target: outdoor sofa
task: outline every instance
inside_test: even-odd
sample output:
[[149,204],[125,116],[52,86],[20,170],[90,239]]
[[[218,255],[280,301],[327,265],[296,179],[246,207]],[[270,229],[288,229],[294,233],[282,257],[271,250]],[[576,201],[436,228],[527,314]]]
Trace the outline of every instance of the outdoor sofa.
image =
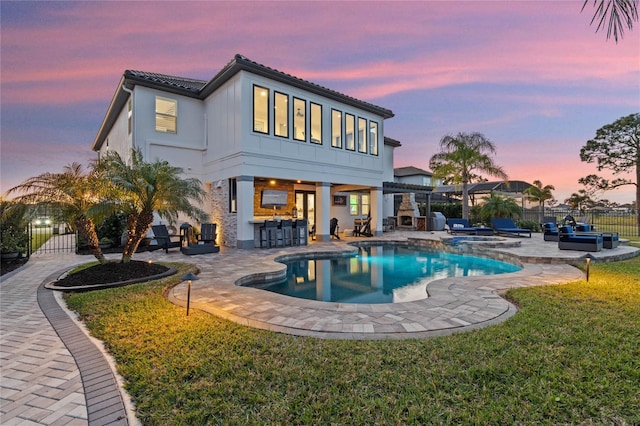
[[551,241],[558,242],[559,238],[559,230],[553,222],[543,223],[543,240],[546,241]]
[[567,250],[586,251],[597,252],[602,250],[603,246],[603,238],[601,234],[591,233],[593,234],[576,234],[571,225],[565,225],[559,228],[559,233],[558,248],[561,250]]

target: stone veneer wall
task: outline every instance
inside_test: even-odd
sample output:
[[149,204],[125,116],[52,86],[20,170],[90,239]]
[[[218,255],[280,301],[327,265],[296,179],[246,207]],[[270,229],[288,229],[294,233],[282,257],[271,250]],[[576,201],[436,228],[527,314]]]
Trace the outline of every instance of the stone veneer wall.
[[209,195],[212,208],[211,215],[212,221],[217,224],[218,239],[217,243],[222,246],[232,247],[236,247],[237,235],[237,214],[229,212],[229,179],[220,180],[220,188],[215,181],[211,186]]
[[287,205],[275,209],[275,213],[277,216],[289,216],[295,206],[294,186],[292,182],[276,182],[274,185],[267,182],[256,181],[254,186],[255,190],[254,195],[254,216],[272,216],[274,213],[274,208],[266,208],[261,206],[261,194],[264,189],[271,190],[278,190],[287,191],[288,194],[287,199]]

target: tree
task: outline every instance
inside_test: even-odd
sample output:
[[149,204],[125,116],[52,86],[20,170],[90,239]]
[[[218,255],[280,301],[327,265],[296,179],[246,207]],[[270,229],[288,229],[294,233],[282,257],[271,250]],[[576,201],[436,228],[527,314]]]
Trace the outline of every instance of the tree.
[[123,249],[122,264],[130,261],[138,246],[149,230],[153,222],[154,211],[162,218],[166,219],[171,223],[176,221],[179,213],[183,213],[192,218],[199,221],[205,221],[207,216],[205,212],[190,203],[195,202],[201,203],[206,195],[201,183],[198,179],[190,178],[184,179],[179,176],[184,172],[181,168],[172,166],[166,161],[157,160],[150,163],[144,161],[141,151],[135,148],[131,153],[130,163],[126,162],[118,153],[111,151],[100,160],[100,168],[108,179],[113,183],[119,192],[120,203],[119,207],[127,216],[127,238]]
[[578,210],[582,213],[588,207],[592,206],[595,204],[591,197],[585,189],[581,189],[576,193],[572,193],[570,197],[564,200],[565,203],[569,205],[572,210]]
[[85,170],[81,164],[75,162],[70,165],[65,166],[62,173],[45,173],[28,179],[20,185],[10,189],[8,193],[23,192],[20,196],[16,197],[16,201],[32,204],[48,204],[60,210],[63,219],[73,224],[76,229],[87,241],[90,251],[101,264],[107,262],[99,246],[99,241],[96,233],[94,219],[100,216],[106,206],[103,197],[108,182],[100,178],[95,166]]
[[[625,25],[631,31],[634,21],[638,21],[638,0],[593,0],[593,6],[597,8],[591,21],[591,25],[598,19],[597,33],[607,23],[607,41],[613,33],[616,44],[618,41],[618,37],[623,38]],[[582,7],[582,12],[588,4],[590,0],[585,0]]]
[[[585,144],[580,151],[580,160],[591,164],[595,161],[598,172],[608,168],[614,175],[635,172],[635,181],[622,178],[618,178],[610,181],[597,175],[590,175],[579,180],[579,182],[588,186],[606,191],[627,185],[634,185],[636,190],[635,202],[637,207],[640,199],[640,113],[636,113],[620,118],[613,123],[604,126],[596,131],[596,136]],[[640,214],[637,213],[638,236],[640,234]]]
[[470,134],[464,133],[458,133],[456,137],[444,136],[440,142],[441,151],[432,156],[429,163],[435,179],[443,179],[448,178],[452,183],[462,183],[462,215],[464,219],[469,219],[469,201],[468,186],[475,171],[499,177],[505,180],[509,178],[503,169],[494,163],[490,155],[496,153],[496,149],[493,143],[487,139],[480,133],[475,132]]
[[535,180],[532,186],[524,190],[525,197],[530,201],[539,203],[539,223],[543,223],[544,211],[544,203],[548,200],[553,200],[553,195],[551,191],[555,190],[555,187],[552,185],[548,185],[542,186],[542,182],[538,180]]
[[481,212],[483,220],[487,221],[492,218],[512,218],[515,216],[521,216],[521,208],[513,197],[504,196],[493,192],[488,196],[483,197],[484,204],[482,206]]

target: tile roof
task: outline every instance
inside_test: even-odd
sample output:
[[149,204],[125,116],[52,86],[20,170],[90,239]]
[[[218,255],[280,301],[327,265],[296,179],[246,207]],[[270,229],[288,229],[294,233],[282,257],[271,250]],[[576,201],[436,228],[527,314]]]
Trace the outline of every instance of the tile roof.
[[125,71],[125,78],[147,81],[154,82],[158,84],[184,89],[192,92],[197,93],[207,84],[207,81],[187,78],[155,73],[151,73],[142,71],[129,70]]

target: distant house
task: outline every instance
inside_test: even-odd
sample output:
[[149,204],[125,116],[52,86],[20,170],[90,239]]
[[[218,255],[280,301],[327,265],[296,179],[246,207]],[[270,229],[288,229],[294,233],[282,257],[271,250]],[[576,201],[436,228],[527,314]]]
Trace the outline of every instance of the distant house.
[[434,187],[438,186],[442,183],[440,179],[434,180],[433,177],[433,173],[413,166],[409,166],[405,167],[394,168],[394,182],[419,185],[430,187]]
[[393,210],[393,195],[385,196],[385,187],[394,181],[394,151],[401,143],[383,136],[385,120],[394,117],[393,111],[360,100],[257,63],[238,55],[209,81],[146,72],[126,70],[122,76],[91,148],[101,155],[112,149],[127,158],[132,147],[139,148],[148,161],[162,159],[184,169],[190,177],[200,178],[209,195],[205,208],[210,214],[210,221],[218,224],[219,244],[241,248],[256,247],[256,226],[266,218],[294,215],[308,219],[310,225],[315,225],[318,240],[329,240],[329,220],[336,216],[342,228],[350,227],[354,218],[371,215],[374,233],[382,234],[382,217]]

